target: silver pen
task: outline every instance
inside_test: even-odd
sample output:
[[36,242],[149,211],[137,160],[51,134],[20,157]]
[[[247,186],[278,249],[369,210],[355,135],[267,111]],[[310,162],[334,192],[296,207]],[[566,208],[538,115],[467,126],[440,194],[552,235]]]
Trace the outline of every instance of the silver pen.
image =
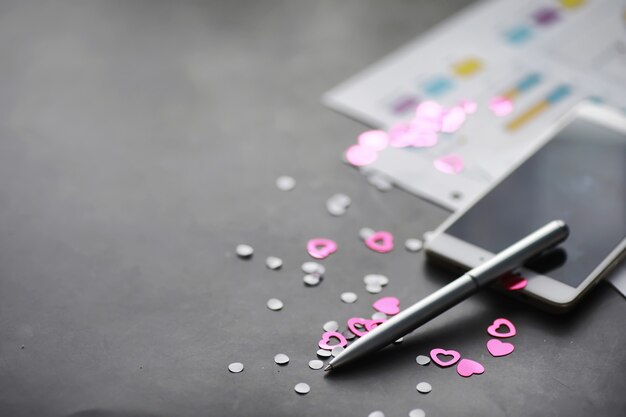
[[554,220],[500,252],[479,266],[471,270],[432,294],[402,311],[377,327],[356,341],[329,362],[324,371],[337,369],[361,357],[379,350],[405,335],[464,300],[505,273],[521,265],[530,258],[558,244],[567,238],[570,230],[563,220]]

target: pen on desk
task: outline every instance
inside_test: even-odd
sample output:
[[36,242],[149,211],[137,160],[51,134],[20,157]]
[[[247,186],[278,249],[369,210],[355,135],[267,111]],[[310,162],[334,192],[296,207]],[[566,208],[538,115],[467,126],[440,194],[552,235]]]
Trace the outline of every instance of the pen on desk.
[[500,252],[479,266],[474,268],[437,291],[409,307],[375,328],[367,334],[352,344],[331,361],[324,370],[329,371],[339,368],[363,356],[374,352],[386,346],[464,300],[505,273],[521,265],[525,261],[554,246],[566,239],[569,233],[569,227],[561,220],[554,220]]

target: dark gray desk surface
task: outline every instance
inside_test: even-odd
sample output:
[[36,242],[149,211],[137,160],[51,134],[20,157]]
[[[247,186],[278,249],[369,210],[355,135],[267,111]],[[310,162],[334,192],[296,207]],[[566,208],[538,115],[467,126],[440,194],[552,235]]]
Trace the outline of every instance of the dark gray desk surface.
[[[370,313],[375,296],[365,293],[361,279],[365,273],[384,272],[392,281],[383,294],[399,295],[406,304],[441,286],[451,275],[425,264],[423,254],[411,254],[400,248],[384,256],[365,250],[356,234],[365,225],[395,232],[398,242],[436,227],[448,213],[401,191],[380,194],[338,159],[339,152],[350,144],[363,126],[320,106],[320,95],[328,88],[406,42],[463,6],[466,1],[427,2],[389,1],[198,2],[5,2],[0,3],[0,414],[4,416],[364,416],[379,408],[388,416],[406,416],[411,408],[422,407],[429,416],[477,415],[484,416],[617,416],[626,410],[625,350],[626,302],[611,288],[602,284],[571,316],[553,317],[491,293],[480,295],[442,316],[360,369],[326,378],[307,367],[325,321]],[[327,261],[327,278],[318,288],[304,288],[300,270],[307,238],[319,235],[337,239],[341,250]],[[414,356],[436,346],[451,347],[486,364],[485,375],[464,380],[451,369],[416,366]],[[510,317],[518,326],[515,354],[495,360],[486,354],[486,325],[498,316]],[[324,202],[333,193],[342,191],[353,197],[353,205],[343,219],[326,214]],[[295,176],[299,186],[291,193],[278,192],[273,182],[281,173]],[[255,246],[255,258],[246,263],[233,256],[233,248],[243,241]],[[271,253],[285,259],[283,271],[266,270],[262,260]],[[275,313],[265,308],[266,299],[276,296],[285,300],[285,310]],[[338,295],[347,289],[357,292],[360,301],[352,305],[342,304]],[[292,357],[288,367],[277,368],[272,357],[281,351]],[[293,385],[306,380],[313,390],[306,396],[295,395]],[[227,364],[242,360],[247,368],[241,375],[229,374]],[[433,384],[432,394],[420,395],[414,388],[422,379]]]

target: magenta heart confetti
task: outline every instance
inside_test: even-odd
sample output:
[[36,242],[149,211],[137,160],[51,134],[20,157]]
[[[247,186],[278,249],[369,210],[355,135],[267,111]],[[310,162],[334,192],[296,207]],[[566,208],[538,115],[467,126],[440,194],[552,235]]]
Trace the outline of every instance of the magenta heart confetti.
[[[430,356],[433,361],[438,365],[442,367],[448,367],[453,365],[458,362],[461,357],[460,353],[454,350],[446,350],[439,348],[435,348],[430,351]],[[446,361],[439,358],[439,355],[452,356],[452,358]]]
[[[508,338],[516,335],[516,329],[512,322],[504,318],[499,318],[494,321],[492,325],[488,327],[487,331],[491,336],[501,338]],[[503,332],[505,333],[498,332],[498,329],[502,326],[507,327],[508,331]]]
[[490,354],[495,357],[499,357],[508,355],[514,351],[514,345],[510,343],[503,342],[497,339],[490,339],[487,343],[487,348]]
[[[339,346],[345,347],[348,343],[345,337],[339,332],[332,331],[323,333],[321,340],[318,342],[318,346],[323,349],[328,350],[332,350],[334,347]],[[340,342],[331,346],[329,343],[333,338]]]
[[385,322],[387,320],[385,319],[371,319],[373,320],[368,320],[366,324],[366,329],[368,332],[371,331],[379,325]]
[[527,279],[515,274],[511,273],[499,278],[500,284],[506,289],[510,291],[517,291],[525,288],[528,283]]
[[464,377],[470,377],[471,375],[484,373],[485,370],[483,366],[479,363],[470,359],[461,359],[457,366],[457,373]]
[[394,297],[383,297],[373,303],[373,308],[378,311],[384,313],[388,315],[393,315],[398,314],[400,310],[399,306],[400,302],[398,298]]
[[393,239],[393,235],[389,232],[385,231],[377,231],[372,234],[365,239],[365,245],[370,249],[376,252],[383,253],[387,253],[394,249]]
[[463,158],[459,155],[453,154],[449,154],[438,158],[433,161],[435,168],[441,172],[448,174],[457,174],[464,169],[464,162]]
[[[347,320],[347,325],[350,331],[357,336],[361,337],[367,334],[367,330],[365,331],[367,323],[371,320],[358,317],[354,317]],[[357,325],[361,325],[358,328]]]
[[337,250],[337,243],[329,239],[323,238],[315,238],[308,241],[307,250],[310,255],[314,258],[319,259],[324,259]]

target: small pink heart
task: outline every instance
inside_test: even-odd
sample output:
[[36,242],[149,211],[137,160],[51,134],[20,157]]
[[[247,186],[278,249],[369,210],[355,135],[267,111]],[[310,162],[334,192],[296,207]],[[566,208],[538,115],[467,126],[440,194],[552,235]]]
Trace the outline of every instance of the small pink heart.
[[374,320],[368,320],[366,324],[366,328],[368,332],[372,330],[380,325],[386,321],[385,319],[376,319]]
[[484,373],[484,367],[479,363],[475,361],[468,359],[462,359],[457,366],[457,373],[464,377],[469,377],[474,374],[480,374]]
[[394,247],[393,240],[393,236],[390,232],[384,231],[377,231],[366,238],[365,242],[366,246],[370,249],[377,252],[382,253],[387,253],[391,251]]
[[[504,318],[499,318],[494,321],[492,325],[488,327],[487,331],[491,336],[501,338],[506,338],[511,337],[516,335],[516,329],[512,322]],[[509,329],[507,332],[501,333],[497,331],[501,326],[505,326]]]
[[[367,334],[366,325],[370,320],[358,317],[353,317],[348,320],[347,325],[350,331],[357,336],[361,337]],[[356,325],[360,324],[360,330]]]
[[520,290],[526,287],[528,282],[526,279],[516,274],[510,273],[506,275],[499,278],[500,284],[506,289],[510,291],[515,291]]
[[384,313],[388,315],[393,315],[397,314],[400,310],[399,305],[400,302],[398,298],[394,297],[383,297],[373,303],[373,308],[380,312]]
[[[436,348],[431,350],[430,355],[432,360],[438,365],[442,367],[447,367],[455,364],[460,358],[460,353],[454,350],[445,350],[440,348]],[[445,361],[441,360],[438,356],[439,355],[453,356],[451,360]]]
[[307,250],[310,255],[314,258],[319,259],[324,259],[337,250],[337,244],[333,241],[329,239],[321,238],[310,239],[307,245]]
[[514,351],[514,345],[510,343],[503,342],[497,339],[490,339],[487,343],[487,348],[491,355],[495,357],[499,357],[508,355]]
[[[340,346],[344,347],[348,345],[346,338],[340,333],[332,331],[334,332],[327,332],[323,333],[321,340],[318,342],[318,346],[323,349],[328,350],[332,350],[332,348],[336,346]],[[339,340],[339,343],[333,345],[328,344],[332,338]]]

